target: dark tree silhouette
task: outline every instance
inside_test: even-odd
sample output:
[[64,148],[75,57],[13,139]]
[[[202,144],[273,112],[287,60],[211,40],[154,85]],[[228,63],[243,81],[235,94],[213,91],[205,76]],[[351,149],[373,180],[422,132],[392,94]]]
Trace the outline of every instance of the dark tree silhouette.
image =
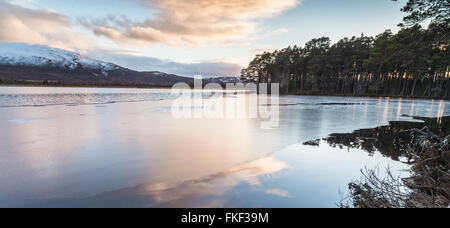
[[[431,19],[431,23],[446,26],[450,24],[450,0],[409,0],[406,5],[401,11],[408,13],[409,15],[404,18],[404,22],[408,25],[414,25],[422,22],[428,19]],[[398,1],[394,0],[392,1]]]

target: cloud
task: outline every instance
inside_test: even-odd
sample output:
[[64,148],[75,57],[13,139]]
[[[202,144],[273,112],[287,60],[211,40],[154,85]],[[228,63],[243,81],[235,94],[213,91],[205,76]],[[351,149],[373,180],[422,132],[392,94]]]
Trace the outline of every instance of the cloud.
[[[101,19],[95,19],[81,18],[80,20],[84,26],[88,28],[97,35],[106,37],[115,41],[138,44],[159,43],[165,43],[171,45],[178,45],[182,43],[189,43],[196,44],[211,41],[221,43],[230,43],[237,39],[248,36],[254,32],[259,19],[272,17],[288,9],[295,7],[301,0],[186,0],[182,1],[176,0],[130,0],[136,2],[153,13],[153,17],[141,22],[132,22],[129,18],[111,16]],[[285,30],[276,32],[287,32]]]
[[263,36],[263,38],[265,38],[275,36],[281,35],[289,32],[289,29],[285,28],[282,28],[278,29],[274,31],[268,33]]
[[23,6],[29,5],[33,3],[33,0],[0,0],[0,2],[6,2],[10,4],[16,5]]
[[96,50],[88,54],[90,57],[117,64],[134,70],[143,71],[157,71],[184,76],[193,76],[197,75],[210,76],[239,76],[243,66],[236,64],[224,62],[210,62],[188,63],[181,63],[168,60],[163,60],[156,58],[136,55],[138,53],[118,51]]
[[38,10],[24,8],[20,6],[11,4],[6,1],[0,1],[0,42],[19,42],[23,43],[47,45],[53,47],[71,50],[85,50],[91,48],[91,43],[89,39],[73,29],[71,21],[65,16],[55,11],[48,9],[36,9]]
[[277,196],[287,198],[292,198],[292,197],[289,193],[289,192],[284,190],[278,189],[270,189],[266,190],[267,195],[268,194]]

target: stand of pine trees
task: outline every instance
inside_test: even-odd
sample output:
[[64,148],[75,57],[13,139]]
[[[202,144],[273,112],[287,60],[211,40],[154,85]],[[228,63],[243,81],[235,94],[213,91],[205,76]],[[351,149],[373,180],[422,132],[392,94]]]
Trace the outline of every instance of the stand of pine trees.
[[[403,10],[412,14],[404,19],[408,26],[401,25],[401,30],[395,35],[389,30],[375,37],[364,36],[340,39],[337,43],[331,44],[330,38],[324,37],[311,40],[303,47],[296,46],[257,55],[247,68],[242,70],[241,78],[246,82],[269,83],[280,83],[280,91],[285,94],[343,95],[352,96],[391,96],[437,98],[450,99],[450,50],[449,0],[411,0]],[[422,28],[419,24],[427,19],[433,19],[427,29]]]

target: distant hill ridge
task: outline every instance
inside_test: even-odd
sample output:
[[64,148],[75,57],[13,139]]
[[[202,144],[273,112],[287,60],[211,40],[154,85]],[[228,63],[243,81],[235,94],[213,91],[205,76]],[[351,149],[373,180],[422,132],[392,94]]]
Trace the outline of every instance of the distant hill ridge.
[[2,84],[29,83],[34,84],[45,83],[65,85],[102,85],[106,86],[110,85],[123,86],[156,86],[169,87],[179,82],[192,83],[194,79],[155,71],[149,72],[140,72],[125,68],[112,63],[108,63],[83,56],[77,53],[40,45],[31,45],[20,43],[7,43],[5,44],[0,44],[0,80]]

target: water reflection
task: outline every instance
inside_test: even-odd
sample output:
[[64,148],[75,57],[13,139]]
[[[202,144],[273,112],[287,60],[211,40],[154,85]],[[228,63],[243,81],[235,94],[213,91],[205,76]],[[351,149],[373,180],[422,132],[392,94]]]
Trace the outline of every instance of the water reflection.
[[[402,116],[408,114],[432,117],[450,115],[450,104],[445,101],[434,102],[421,100],[326,97],[306,97],[288,96],[282,97],[280,108],[280,125],[277,129],[262,130],[258,119],[187,119],[175,120],[170,113],[171,100],[140,100],[146,94],[165,94],[160,90],[36,88],[5,89],[0,87],[0,103],[34,104],[42,101],[40,95],[25,102],[4,94],[14,94],[29,98],[37,94],[54,94],[62,100],[71,100],[74,96],[66,94],[85,94],[80,102],[113,100],[118,102],[101,105],[18,107],[0,108],[0,202],[0,206],[19,206],[23,205],[56,206],[190,207],[214,206],[249,207],[283,207],[322,206],[331,207],[339,200],[338,189],[359,176],[359,169],[376,164],[389,164],[392,160],[382,156],[377,150],[396,161],[402,156],[395,144],[385,144],[378,142],[374,148],[365,143],[348,151],[323,145],[318,148],[303,146],[301,142],[326,137],[332,133],[347,133],[359,129],[368,129],[387,124],[391,120],[412,121],[412,117]],[[377,132],[360,132],[369,138]],[[446,120],[434,121],[448,127]],[[130,98],[122,94],[140,94]],[[368,157],[365,148],[371,151],[372,157]],[[394,166],[403,167],[401,163],[394,162]],[[348,144],[358,136],[343,142]],[[401,131],[400,127],[389,130]]]
[[54,105],[67,105],[72,106],[76,105],[97,104],[109,104],[119,102],[127,102],[152,101],[171,98],[171,91],[168,89],[134,89],[112,88],[51,88],[29,87],[2,87],[0,93],[0,108],[9,107],[36,107]]
[[[401,158],[408,158],[408,145],[412,143],[411,130],[416,129],[421,129],[426,126],[433,132],[438,135],[443,136],[450,134],[450,116],[445,117],[432,118],[416,117],[413,118],[424,122],[398,121],[391,121],[388,125],[370,129],[363,129],[357,130],[352,133],[332,134],[329,137],[322,139],[327,143],[334,148],[362,149],[372,155],[376,152],[379,152],[385,156],[397,161]],[[304,145],[315,146],[320,146],[321,140],[312,140],[304,143]]]
[[[261,185],[260,178],[267,178],[276,173],[289,168],[287,164],[272,157],[269,157],[234,167],[232,169],[199,179],[187,181],[182,183],[172,182],[158,182],[115,191],[102,193],[95,196],[86,198],[70,199],[71,198],[52,200],[37,200],[31,203],[27,203],[19,206],[32,207],[225,207],[227,202],[224,196],[232,189],[241,184],[246,183],[252,186]],[[283,197],[289,197],[288,191],[277,189],[268,189],[266,194],[270,194]]]

